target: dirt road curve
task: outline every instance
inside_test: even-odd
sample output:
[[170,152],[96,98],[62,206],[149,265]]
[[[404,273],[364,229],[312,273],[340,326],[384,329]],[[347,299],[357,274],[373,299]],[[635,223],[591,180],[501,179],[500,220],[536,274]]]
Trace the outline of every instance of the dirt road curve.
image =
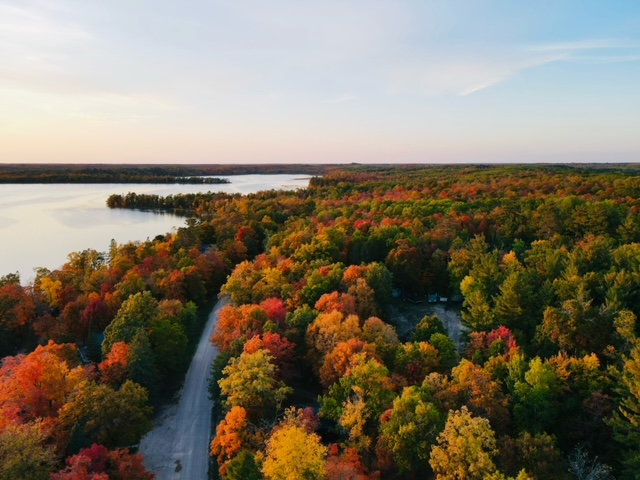
[[140,452],[144,457],[144,465],[157,475],[156,480],[206,480],[209,455],[209,439],[212,403],[208,398],[207,386],[211,363],[218,352],[209,342],[217,317],[217,312],[226,301],[222,298],[215,306],[210,315],[186,376],[178,404],[167,407],[158,414],[153,430],[144,437],[140,444]]

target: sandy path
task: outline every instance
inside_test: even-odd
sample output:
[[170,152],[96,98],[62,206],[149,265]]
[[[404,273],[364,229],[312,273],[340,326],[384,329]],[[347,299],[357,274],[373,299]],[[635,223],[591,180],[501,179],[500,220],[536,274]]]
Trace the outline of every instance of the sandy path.
[[217,312],[225,303],[225,299],[220,299],[210,314],[185,379],[178,404],[168,406],[161,410],[156,419],[154,429],[141,440],[139,452],[143,454],[145,467],[157,474],[156,480],[206,480],[209,457],[210,427],[212,403],[208,396],[208,381],[211,365],[217,353],[216,349],[209,342],[217,317]]

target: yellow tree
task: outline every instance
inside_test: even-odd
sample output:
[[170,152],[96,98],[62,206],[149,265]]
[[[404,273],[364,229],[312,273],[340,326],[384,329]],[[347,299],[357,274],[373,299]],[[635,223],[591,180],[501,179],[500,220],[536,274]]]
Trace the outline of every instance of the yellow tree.
[[465,406],[461,410],[450,411],[444,430],[438,437],[438,445],[431,450],[430,459],[430,464],[436,476],[436,480],[479,480],[487,478],[497,473],[497,468],[492,459],[497,453],[495,435],[487,419],[479,417],[473,417]]
[[41,421],[30,424],[19,425],[11,423],[0,431],[0,478],[5,479],[38,480],[49,478],[49,474],[56,468],[57,462],[56,454],[52,446],[47,445],[47,433]]
[[222,394],[226,397],[227,406],[237,406],[244,407],[251,418],[258,418],[278,409],[285,397],[291,392],[291,388],[286,386],[282,381],[277,380],[277,368],[273,362],[273,358],[267,350],[262,349],[252,353],[243,352],[238,358],[232,359],[227,367],[223,370],[224,377],[218,381]]
[[317,480],[325,478],[325,458],[327,454],[327,448],[321,444],[319,436],[313,433],[308,433],[304,427],[291,420],[286,420],[276,428],[267,443],[266,454],[262,469],[263,473],[268,480]]
[[353,338],[359,338],[361,334],[360,321],[356,315],[350,315],[346,316],[342,313],[338,311],[331,311],[333,312],[320,314],[308,328],[306,337],[307,343],[310,348],[310,356],[314,365],[319,369],[324,361],[324,357],[336,347],[339,343],[348,341]]
[[62,282],[59,280],[54,280],[49,277],[45,277],[41,279],[40,285],[40,289],[45,296],[46,300],[50,307],[54,308],[60,306],[60,295],[62,291]]

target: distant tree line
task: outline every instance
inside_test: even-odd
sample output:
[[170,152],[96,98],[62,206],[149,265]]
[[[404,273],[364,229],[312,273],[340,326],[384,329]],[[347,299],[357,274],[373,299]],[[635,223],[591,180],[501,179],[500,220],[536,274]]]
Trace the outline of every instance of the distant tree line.
[[176,184],[226,184],[231,182],[227,179],[212,177],[192,176],[197,174],[186,171],[182,174],[168,174],[164,169],[150,170],[115,169],[111,170],[91,169],[76,171],[0,171],[0,183],[15,183],[19,184],[42,183],[72,183],[76,184],[99,183],[143,183]]
[[191,177],[260,174],[287,174],[322,175],[328,170],[329,166],[321,165],[296,165],[292,164],[272,165],[142,165],[103,164],[99,165],[75,164],[2,164],[0,168],[0,183],[197,183],[227,183],[223,180],[213,178],[204,180],[197,178],[186,178]]

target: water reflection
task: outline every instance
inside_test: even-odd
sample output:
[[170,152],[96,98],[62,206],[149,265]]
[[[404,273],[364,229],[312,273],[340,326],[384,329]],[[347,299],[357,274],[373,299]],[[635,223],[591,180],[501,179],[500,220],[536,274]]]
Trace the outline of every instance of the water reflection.
[[48,184],[26,185],[0,184],[0,275],[19,271],[24,283],[34,278],[33,269],[39,267],[54,269],[61,266],[69,253],[89,248],[99,251],[107,251],[112,238],[119,243],[135,240],[144,240],[170,231],[184,225],[185,218],[174,215],[131,210],[111,210],[106,207],[106,200],[110,194],[131,192],[164,195],[216,191],[247,194],[263,190],[302,188],[307,187],[309,178],[301,175],[241,175],[225,177],[233,183],[217,185],[117,184]]

